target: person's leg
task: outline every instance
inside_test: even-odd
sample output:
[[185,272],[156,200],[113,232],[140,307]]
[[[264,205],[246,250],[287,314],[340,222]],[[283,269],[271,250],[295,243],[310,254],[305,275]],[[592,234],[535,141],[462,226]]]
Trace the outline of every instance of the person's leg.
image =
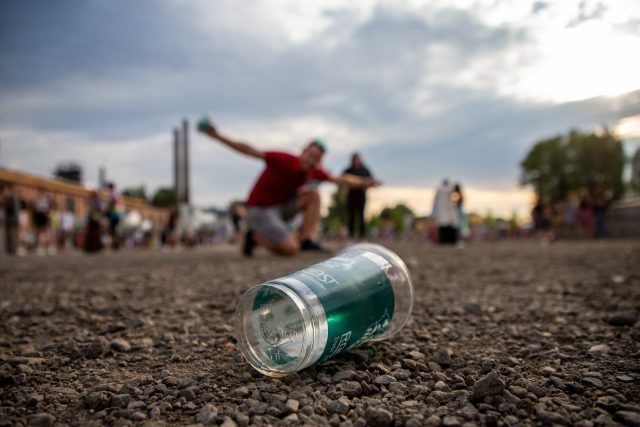
[[[249,229],[245,237],[245,241],[243,247],[243,253],[246,257],[252,255],[255,244],[259,244],[271,252],[278,255],[289,256],[293,255],[299,250],[299,243],[295,233],[290,232],[282,215],[280,206],[264,208],[251,207],[247,209],[247,214],[246,218]],[[295,209],[295,199],[293,206]]]
[[347,211],[347,225],[350,239],[355,237],[355,223],[356,211],[352,201],[348,200],[347,201],[346,207]]
[[294,255],[298,252],[299,248],[299,243],[295,233],[291,233],[283,239],[277,242],[273,242],[264,236],[258,233],[254,233],[253,237],[258,244],[264,247],[273,253],[279,255],[286,256],[290,256]]
[[358,232],[358,235],[360,239],[365,238],[366,234],[366,224],[364,216],[364,210],[365,206],[364,199],[357,207]]
[[320,221],[320,197],[317,190],[309,190],[298,195],[297,200],[297,209],[303,213],[303,220],[299,232],[299,237],[300,241],[312,239],[315,237]]

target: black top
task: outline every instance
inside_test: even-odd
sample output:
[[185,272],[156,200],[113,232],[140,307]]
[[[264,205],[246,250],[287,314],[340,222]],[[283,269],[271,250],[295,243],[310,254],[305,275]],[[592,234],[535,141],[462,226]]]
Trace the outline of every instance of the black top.
[[[365,166],[355,167],[352,166],[343,171],[344,174],[349,174],[361,177],[372,177],[372,175],[368,169]],[[365,197],[366,188],[349,188],[348,193],[348,197]]]

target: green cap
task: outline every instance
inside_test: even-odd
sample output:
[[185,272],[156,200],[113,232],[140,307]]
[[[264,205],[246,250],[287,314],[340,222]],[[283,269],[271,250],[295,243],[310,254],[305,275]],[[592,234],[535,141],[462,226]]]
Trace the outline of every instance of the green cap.
[[311,141],[311,144],[318,146],[323,152],[323,153],[327,153],[328,151],[328,149],[327,145],[322,139],[316,138]]

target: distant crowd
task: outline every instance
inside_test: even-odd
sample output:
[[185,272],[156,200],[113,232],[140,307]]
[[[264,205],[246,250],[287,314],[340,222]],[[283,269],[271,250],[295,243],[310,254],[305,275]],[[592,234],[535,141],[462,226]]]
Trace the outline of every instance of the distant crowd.
[[580,193],[569,193],[566,197],[551,201],[539,197],[531,212],[535,234],[546,241],[552,241],[559,237],[572,238],[602,238],[606,236],[606,223],[607,211],[612,201],[611,193],[601,187],[597,187],[593,195],[586,190]]
[[114,185],[110,184],[108,188],[108,200],[100,198],[98,192],[92,192],[87,208],[87,215],[82,217],[76,214],[76,206],[58,206],[49,192],[42,188],[38,189],[36,197],[29,201],[19,196],[9,187],[3,187],[3,193],[0,199],[2,206],[4,245],[5,252],[21,256],[26,254],[49,255],[72,250],[83,250],[89,253],[98,252],[106,248],[117,250],[123,247],[151,247],[159,226],[135,210],[125,211],[122,199]]
[[[226,242],[239,245],[242,249],[246,243],[247,219],[247,206],[245,201],[236,201],[231,204],[227,213],[222,216],[223,226],[194,228],[185,223],[185,218],[181,219],[177,209],[171,209],[165,221],[157,224],[134,209],[126,210],[120,194],[112,183],[108,188],[108,199],[103,198],[96,192],[92,193],[87,206],[87,214],[79,218],[69,206],[60,208],[46,191],[40,189],[34,200],[29,204],[6,189],[2,198],[4,219],[5,248],[7,253],[19,255],[33,254],[48,255],[75,250],[96,253],[106,250],[162,248],[172,250]],[[419,219],[412,217],[403,218],[405,224],[400,231],[388,211],[383,211],[377,224],[372,226],[365,219],[366,190],[347,190],[345,210],[341,216],[345,220],[339,232],[324,234],[324,240],[355,241],[365,239],[382,241],[397,240],[428,240],[444,245],[463,246],[469,241],[535,237],[545,244],[560,238],[600,238],[606,236],[606,213],[611,201],[611,195],[600,188],[593,197],[587,193],[579,194],[570,193],[565,199],[551,203],[539,198],[532,210],[530,226],[497,219],[492,225],[485,221],[470,223],[464,204],[465,200],[461,185],[445,179],[435,193],[431,215],[421,224]],[[354,167],[365,169],[360,172],[365,176],[372,176],[358,155],[353,155],[353,164],[345,170],[355,171]],[[291,220],[292,229],[297,229],[304,220],[301,213]]]

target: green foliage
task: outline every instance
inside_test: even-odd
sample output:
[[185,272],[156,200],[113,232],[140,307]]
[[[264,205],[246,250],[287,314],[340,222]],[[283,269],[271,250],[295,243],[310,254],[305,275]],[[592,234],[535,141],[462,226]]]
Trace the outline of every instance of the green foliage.
[[145,187],[142,185],[138,187],[136,187],[126,188],[122,190],[122,195],[128,197],[140,199],[146,201],[147,199],[146,191]]
[[322,219],[322,229],[325,233],[338,231],[341,226],[346,223],[345,213],[346,215],[346,197],[345,192],[339,189],[333,193],[327,215]]
[[393,224],[395,232],[399,234],[403,233],[407,228],[411,226],[411,223],[415,217],[415,215],[411,209],[404,204],[401,203],[392,208],[387,207],[383,209],[375,222],[378,226],[381,223],[383,218],[389,218]]
[[614,199],[620,198],[624,192],[623,173],[625,158],[621,141],[606,129],[602,134],[586,133],[574,130],[565,136],[558,136],[540,141],[535,144],[521,163],[521,184],[533,186],[538,196],[552,200],[564,200],[569,192],[587,190],[593,195],[599,186],[609,191],[613,194]]
[[493,214],[491,210],[488,210],[485,216],[484,215],[483,223],[488,227],[493,230],[497,229],[498,220]]
[[177,207],[177,200],[178,202],[177,194],[173,188],[159,188],[153,196],[151,200],[151,205],[158,207],[167,208],[173,208]]
[[[368,225],[368,229],[371,230],[378,228],[382,221],[382,217],[388,216],[391,220],[397,233],[402,233],[406,228],[410,226],[415,216],[412,210],[404,204],[401,203],[392,208],[387,207],[382,210],[379,215],[375,215],[369,219]],[[339,230],[341,226],[346,225],[346,192],[338,190],[332,195],[330,204],[327,215],[322,219],[322,228],[323,232],[328,233],[335,232]]]
[[508,222],[510,232],[515,232],[518,230],[519,226],[519,220],[518,215],[516,211],[513,211],[511,216]]
[[631,160],[631,177],[630,184],[631,190],[637,193],[640,193],[640,148],[638,148],[635,153]]

